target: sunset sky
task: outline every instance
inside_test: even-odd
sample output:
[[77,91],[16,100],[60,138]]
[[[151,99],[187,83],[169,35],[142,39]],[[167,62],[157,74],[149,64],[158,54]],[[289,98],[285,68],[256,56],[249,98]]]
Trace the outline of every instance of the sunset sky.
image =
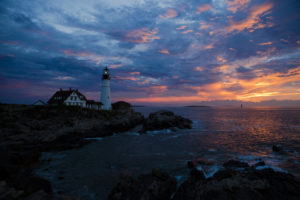
[[31,103],[38,99],[48,100],[54,92],[60,88],[77,88],[90,99],[100,100],[101,76],[104,67],[109,66],[111,74],[111,90],[113,101],[125,100],[135,104],[157,104],[161,102],[176,105],[194,104],[201,101],[222,100],[256,101],[269,100],[300,100],[300,0],[280,0],[274,1],[250,0],[85,0],[0,0],[0,101],[8,103]]

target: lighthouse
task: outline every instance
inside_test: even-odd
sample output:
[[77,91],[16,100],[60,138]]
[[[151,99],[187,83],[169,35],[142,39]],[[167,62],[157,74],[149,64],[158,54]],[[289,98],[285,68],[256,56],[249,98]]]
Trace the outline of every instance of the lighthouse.
[[106,66],[105,68],[102,77],[101,95],[101,103],[103,104],[102,107],[103,110],[111,110],[112,107],[111,106],[110,88],[110,79],[109,70]]

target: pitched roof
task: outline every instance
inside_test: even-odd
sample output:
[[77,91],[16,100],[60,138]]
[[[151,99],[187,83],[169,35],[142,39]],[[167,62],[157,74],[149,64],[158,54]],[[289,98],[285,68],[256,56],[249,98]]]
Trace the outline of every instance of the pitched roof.
[[58,90],[48,101],[48,104],[63,104],[66,99],[74,92],[78,95],[81,100],[87,100],[85,96],[77,90],[71,89],[67,90],[63,90],[62,89]]

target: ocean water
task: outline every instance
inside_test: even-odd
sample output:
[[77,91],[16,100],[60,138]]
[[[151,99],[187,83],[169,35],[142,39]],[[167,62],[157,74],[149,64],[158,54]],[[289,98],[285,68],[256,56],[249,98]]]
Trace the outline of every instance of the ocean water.
[[[222,168],[222,163],[230,159],[237,159],[247,162],[251,165],[259,161],[265,161],[266,165],[276,170],[300,176],[300,108],[274,108],[240,109],[197,107],[177,107],[175,108],[164,108],[172,111],[176,114],[189,118],[193,121],[193,128],[189,130],[167,130],[155,131],[140,135],[134,130],[121,134],[116,134],[110,137],[102,138],[86,138],[95,142],[78,149],[43,154],[41,166],[36,170],[36,174],[49,180],[56,194],[73,196],[88,200],[99,199],[105,199],[118,180],[120,172],[128,171],[135,175],[151,172],[152,168],[160,168],[174,176],[179,183],[184,181],[188,175],[187,161],[199,159],[204,160],[208,164],[198,165],[199,169],[203,169],[207,177],[211,176],[218,170]],[[163,108],[139,107],[134,109],[140,112],[146,116],[152,112]],[[283,146],[284,153],[280,154],[271,151],[274,144]]]

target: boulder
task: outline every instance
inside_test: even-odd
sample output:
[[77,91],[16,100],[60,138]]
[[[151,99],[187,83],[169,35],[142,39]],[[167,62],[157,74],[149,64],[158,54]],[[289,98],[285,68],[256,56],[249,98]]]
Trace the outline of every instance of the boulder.
[[261,166],[265,166],[265,162],[264,161],[260,161],[256,163],[252,166],[255,168]]
[[147,131],[159,130],[163,129],[172,128],[187,129],[191,129],[192,127],[192,121],[188,119],[181,116],[176,115],[175,116],[173,112],[166,110],[162,110],[152,113],[151,112],[149,116],[144,122],[143,127],[141,131],[143,133]]
[[[273,169],[256,170],[253,168],[247,168],[244,170],[236,170],[232,168],[227,168],[218,172],[212,177],[207,179],[203,179],[203,176],[199,176],[199,174],[191,173],[189,178],[178,189],[173,199],[176,200],[187,200],[185,199],[194,200],[198,199],[221,200],[240,200],[238,199],[252,200],[275,199],[275,200],[286,199],[298,199],[300,195],[300,180],[293,175],[274,171]],[[247,165],[231,161],[224,163],[224,165],[235,166],[245,166]]]
[[236,160],[230,160],[228,161],[223,164],[224,167],[229,168],[245,168],[249,167],[248,163],[243,162]]
[[187,164],[188,168],[192,169],[198,167],[196,166],[201,165],[210,166],[214,164],[214,162],[210,160],[201,158],[198,158],[198,159],[190,161],[187,162]]
[[23,191],[17,190],[16,189],[9,186],[7,184],[5,181],[0,181],[0,199],[7,200],[9,200],[20,199],[23,194]]
[[170,200],[172,195],[176,190],[176,179],[170,176],[166,173],[158,169],[153,169],[151,174],[141,175],[137,179],[133,178],[130,173],[123,173],[120,178],[118,185],[112,190],[108,197],[109,200],[142,200],[140,199],[147,200]]
[[25,196],[26,195],[29,195],[40,190],[42,190],[45,192],[49,194],[51,194],[53,193],[51,185],[49,181],[39,177],[33,175],[31,171],[32,170],[22,170],[12,181],[11,179],[11,183],[16,189],[24,191]]
[[273,152],[282,153],[283,153],[283,147],[280,145],[273,145],[272,148]]
[[127,131],[142,123],[143,123],[144,119],[143,115],[140,113],[131,111],[127,111],[119,114],[118,117],[116,117],[107,122],[104,128],[107,130],[111,131],[113,133],[118,133]]

